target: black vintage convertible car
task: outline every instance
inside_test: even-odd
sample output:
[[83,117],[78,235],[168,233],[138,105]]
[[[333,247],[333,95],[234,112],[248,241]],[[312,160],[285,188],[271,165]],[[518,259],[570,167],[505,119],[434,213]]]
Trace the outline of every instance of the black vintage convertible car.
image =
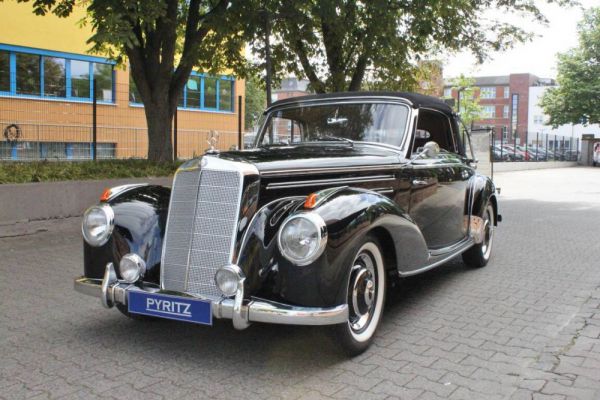
[[494,185],[490,179],[475,172],[468,134],[460,133],[458,118],[443,101],[415,93],[343,93],[293,98],[276,102],[264,113],[261,128],[251,150],[221,152],[213,151],[185,163],[176,173],[172,188],[147,185],[128,185],[107,190],[99,203],[86,211],[82,228],[84,239],[84,276],[75,279],[75,290],[100,298],[104,307],[115,307],[130,317],[159,317],[210,325],[215,317],[231,319],[235,328],[243,329],[253,322],[306,325],[332,325],[345,351],[355,355],[367,349],[381,320],[389,280],[425,272],[460,254],[469,267],[483,267],[490,261],[495,226],[500,219]]

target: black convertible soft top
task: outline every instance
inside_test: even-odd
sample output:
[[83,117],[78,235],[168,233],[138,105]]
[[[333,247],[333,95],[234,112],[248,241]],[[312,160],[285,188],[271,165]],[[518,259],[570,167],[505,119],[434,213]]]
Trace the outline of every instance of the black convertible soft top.
[[341,92],[294,97],[288,98],[274,102],[269,109],[282,105],[314,100],[327,99],[357,97],[368,97],[372,98],[383,97],[394,97],[404,99],[408,101],[415,108],[425,107],[434,109],[443,112],[448,115],[452,115],[453,111],[450,106],[446,104],[443,100],[437,98],[416,93],[406,92],[374,91],[369,91],[365,92]]

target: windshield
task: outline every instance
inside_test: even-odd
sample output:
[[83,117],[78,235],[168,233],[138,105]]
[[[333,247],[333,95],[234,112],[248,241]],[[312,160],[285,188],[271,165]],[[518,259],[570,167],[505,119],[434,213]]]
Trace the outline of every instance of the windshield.
[[312,105],[305,105],[275,110],[268,115],[257,140],[257,146],[276,146],[324,141],[335,141],[351,143],[355,141],[374,142],[400,146],[405,132],[409,110],[407,106],[399,104],[369,103],[344,103]]

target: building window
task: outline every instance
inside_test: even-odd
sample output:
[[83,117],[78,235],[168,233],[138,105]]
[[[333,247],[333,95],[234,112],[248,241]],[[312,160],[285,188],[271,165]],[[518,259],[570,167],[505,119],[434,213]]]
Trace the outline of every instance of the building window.
[[444,90],[443,97],[447,98],[451,98],[452,96],[452,89],[450,88],[445,88]]
[[503,141],[506,141],[508,138],[508,127],[504,126],[502,128],[502,137]]
[[496,87],[481,87],[480,90],[480,98],[483,99],[492,99],[496,98]]
[[43,57],[43,95],[47,97],[65,97],[66,93],[66,60],[62,58],[50,57]]
[[503,89],[504,93],[504,96],[502,96],[506,99],[510,98],[509,97],[510,88],[507,86],[506,85]]
[[97,100],[102,101],[109,102],[113,102],[113,94],[114,90],[113,85],[113,65],[109,64],[97,63],[93,63],[93,78],[96,83],[96,94],[95,96]]
[[519,95],[515,93],[515,94],[512,95],[512,103],[511,124],[511,129],[516,130],[516,129],[518,125],[518,113],[519,99]]
[[5,51],[0,51],[0,92],[10,92],[10,54]]
[[227,81],[221,80],[219,83],[219,110],[233,110],[233,81]]
[[[187,82],[179,99],[178,104],[178,108],[189,109],[198,109],[216,111],[234,112],[234,85],[235,81],[233,77],[207,77],[200,73],[193,71]],[[130,80],[129,101],[133,104],[143,104],[130,72]]]
[[26,95],[40,95],[40,55],[24,54],[17,54],[16,63],[16,93]]
[[482,109],[482,114],[483,118],[488,119],[495,118],[495,106],[483,106]]
[[[97,99],[103,102],[114,102],[114,77],[113,64],[106,62],[102,62],[96,57],[71,55],[52,51],[38,50],[15,46],[0,45],[0,93],[5,95],[30,96],[57,99],[80,100],[88,101],[92,100],[92,86],[95,79],[97,87]],[[86,61],[77,58],[83,58],[93,61]]]
[[504,105],[503,108],[503,118],[508,119],[509,117],[509,107],[508,105]]
[[73,60],[70,65],[71,73],[71,97],[82,98],[90,98],[90,63],[83,61]]
[[204,78],[204,102],[203,104],[204,108],[210,108],[217,109],[217,78]]
[[542,115],[534,115],[534,124],[538,124],[543,125],[544,123],[544,116]]

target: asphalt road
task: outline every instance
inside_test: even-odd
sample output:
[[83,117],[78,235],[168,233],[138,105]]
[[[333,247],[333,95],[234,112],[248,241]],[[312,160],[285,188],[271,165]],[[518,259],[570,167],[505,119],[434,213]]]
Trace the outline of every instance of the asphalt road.
[[71,279],[82,272],[82,254],[78,219],[0,228],[0,275],[0,398],[111,398],[128,399],[217,398],[268,399],[272,398],[441,399],[600,399],[600,169],[576,168],[496,174],[496,181],[501,188],[500,205],[504,221],[496,231],[492,260],[485,269],[467,269],[459,258],[431,272],[403,281],[390,295],[374,347],[354,360],[343,357],[324,328],[254,325],[244,331],[235,331],[229,321],[219,322],[211,328],[165,321],[142,322],[129,320],[115,310],[104,310],[98,300],[73,292]]

